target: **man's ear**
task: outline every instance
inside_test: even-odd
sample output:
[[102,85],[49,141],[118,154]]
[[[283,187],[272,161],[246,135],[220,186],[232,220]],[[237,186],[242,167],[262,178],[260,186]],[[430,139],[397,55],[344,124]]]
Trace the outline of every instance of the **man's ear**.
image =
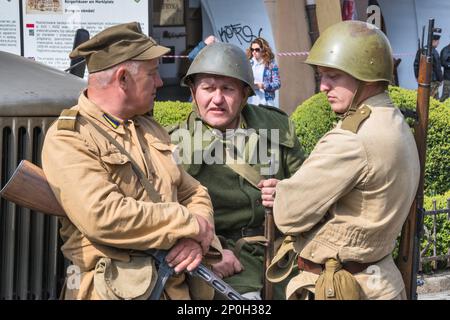
[[189,87],[192,99],[192,101],[196,103],[196,99],[195,95],[196,89],[195,85],[193,83],[189,83]]
[[195,97],[195,89],[194,85],[190,84],[189,87],[190,93],[193,100]]
[[251,89],[247,84],[244,88],[243,93],[243,97],[241,109],[242,108],[247,104],[248,99],[251,94]]
[[128,86],[128,84],[130,80],[130,75],[126,68],[124,67],[119,67],[115,73],[114,74],[114,80],[119,84],[117,85],[125,91]]

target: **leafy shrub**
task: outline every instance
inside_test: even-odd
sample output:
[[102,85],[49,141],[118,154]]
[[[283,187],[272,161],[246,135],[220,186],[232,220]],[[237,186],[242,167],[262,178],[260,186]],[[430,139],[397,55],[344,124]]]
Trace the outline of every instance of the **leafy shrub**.
[[[450,165],[450,98],[443,103],[432,98],[430,102],[428,138],[427,157],[425,175],[425,190],[427,195],[442,194],[450,189],[450,176],[448,173]],[[326,98],[325,94],[319,93],[310,98],[297,108],[291,116],[291,119],[295,122],[297,135],[307,154],[311,152],[318,140],[328,131],[333,128],[334,124],[337,120]],[[416,91],[390,86],[389,93],[395,105],[401,108],[415,110],[416,106]],[[408,122],[412,124],[413,120]]]
[[[450,101],[448,98],[444,104],[435,99],[430,99],[429,119],[427,143],[427,154],[425,174],[425,191],[427,195],[443,194],[450,189],[450,176],[449,172],[450,164]],[[415,110],[416,106],[416,90],[409,90],[397,87],[390,87],[390,95],[394,103],[399,107]]]
[[307,155],[310,154],[319,139],[334,126],[338,119],[332,110],[325,94],[319,93],[304,101],[302,105],[297,108],[291,116],[291,119],[296,123],[296,133]]
[[154,112],[154,116],[155,120],[159,122],[163,127],[175,124],[181,121],[186,119],[189,114],[192,110],[192,106],[191,103],[176,101],[159,101],[155,103]]

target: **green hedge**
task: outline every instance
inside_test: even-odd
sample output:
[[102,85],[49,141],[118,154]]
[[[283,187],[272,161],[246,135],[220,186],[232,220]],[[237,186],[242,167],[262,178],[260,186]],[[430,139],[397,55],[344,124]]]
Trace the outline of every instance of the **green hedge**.
[[[450,164],[450,102],[448,99],[445,103],[441,103],[433,98],[430,100],[429,121],[427,143],[427,154],[425,176],[425,190],[427,195],[431,195],[442,194],[450,190],[450,176],[449,172]],[[393,101],[397,106],[415,110],[416,106],[416,91],[403,89],[398,87],[390,87],[390,95]]]
[[296,132],[304,149],[307,154],[310,154],[319,139],[334,126],[338,119],[329,104],[325,94],[321,93],[314,95],[305,101],[294,112],[291,116],[291,119],[296,123]]
[[183,120],[187,118],[192,109],[192,105],[191,103],[176,101],[165,101],[161,102],[157,101],[154,108],[154,116],[155,120],[159,122],[163,126],[167,126],[178,123],[178,122]]
[[[447,171],[450,166],[450,99],[443,103],[431,98],[429,117],[428,141],[425,180],[425,186],[426,194],[431,195],[444,193],[450,189],[450,176]],[[307,154],[311,152],[318,140],[328,131],[332,128],[337,120],[326,98],[325,94],[320,93],[313,96],[307,100],[295,110],[291,118],[296,124],[296,128],[297,134]],[[389,87],[389,93],[393,101],[398,107],[415,110],[416,106],[416,91],[395,87]]]

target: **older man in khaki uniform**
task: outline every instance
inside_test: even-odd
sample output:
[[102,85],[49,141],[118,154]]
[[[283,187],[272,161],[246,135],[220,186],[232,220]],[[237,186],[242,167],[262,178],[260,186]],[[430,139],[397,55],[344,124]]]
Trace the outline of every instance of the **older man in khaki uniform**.
[[419,162],[417,149],[411,132],[399,110],[395,108],[385,90],[392,76],[392,55],[390,45],[385,35],[374,26],[358,21],[347,21],[336,24],[325,31],[313,46],[306,63],[317,66],[321,77],[321,91],[325,92],[334,112],[341,116],[341,121],[319,141],[310,156],[292,178],[280,182],[277,186],[274,207],[274,218],[279,229],[288,236],[280,253],[289,252],[289,248],[298,254],[299,275],[292,279],[287,288],[287,296],[291,299],[315,298],[320,299],[398,299],[406,297],[401,274],[395,265],[391,254],[417,190],[419,179]]
[[154,261],[141,252],[151,248],[169,250],[166,260],[178,274],[170,278],[165,286],[164,299],[210,299],[214,292],[189,286],[186,276],[181,272],[185,270],[191,271],[199,265],[204,255],[220,257],[220,244],[214,233],[211,202],[206,190],[173,161],[170,138],[163,128],[149,115],[153,107],[156,90],[163,84],[158,72],[158,58],[169,51],[142,33],[138,23],[129,23],[108,28],[74,50],[70,57],[85,57],[90,74],[88,88],[80,96],[78,105],[63,112],[58,120],[49,130],[44,143],[42,156],[44,172],[58,200],[67,213],[68,219],[62,219],[61,235],[64,242],[62,252],[80,271],[79,282],[68,279],[64,295],[65,299],[144,299],[149,296],[156,279]]

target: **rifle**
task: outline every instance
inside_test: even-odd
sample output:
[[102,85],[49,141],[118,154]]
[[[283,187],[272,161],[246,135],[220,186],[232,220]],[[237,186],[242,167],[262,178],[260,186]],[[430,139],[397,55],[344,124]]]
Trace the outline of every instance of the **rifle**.
[[428,112],[431,86],[432,64],[432,41],[434,32],[439,32],[439,29],[434,28],[434,19],[429,20],[427,45],[426,50],[423,46],[423,39],[421,49],[418,82],[417,107],[416,106],[418,120],[415,125],[414,134],[419,156],[420,164],[420,177],[418,189],[407,218],[403,226],[401,236],[399,250],[399,255],[397,259],[397,265],[402,275],[408,299],[417,299],[416,286],[417,288],[417,274],[420,257],[420,240],[423,228],[423,219],[424,179],[426,152],[426,147],[428,120]]
[[[264,229],[265,237],[267,241],[264,254],[264,275],[268,269],[271,264],[274,254],[275,229],[275,226],[273,214],[273,208],[265,207],[265,224]],[[263,296],[264,300],[273,300],[273,283],[268,280],[267,276],[264,276],[263,291]],[[269,179],[274,176],[270,173],[265,179]],[[272,170],[271,161],[269,161],[269,170]]]
[[[62,217],[67,217],[65,211],[59,204],[53,192],[50,187],[43,171],[41,168],[26,160],[22,160],[9,180],[0,193],[1,197],[18,205],[32,210],[50,215]],[[214,289],[230,300],[247,300],[205,266],[201,264],[193,271],[189,274],[200,278]],[[149,299],[159,300],[163,292],[165,283],[170,276],[174,273],[174,269],[169,267],[165,259],[168,252],[167,250],[148,249],[145,252],[153,257],[159,268],[157,282]]]

